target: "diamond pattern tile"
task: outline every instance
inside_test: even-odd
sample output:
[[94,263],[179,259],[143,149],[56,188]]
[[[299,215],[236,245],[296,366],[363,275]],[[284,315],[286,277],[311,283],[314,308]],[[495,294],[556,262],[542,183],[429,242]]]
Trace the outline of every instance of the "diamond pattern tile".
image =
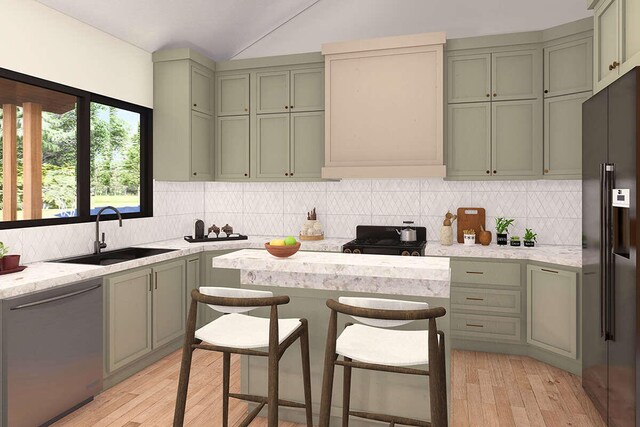
[[420,213],[420,192],[372,192],[372,213],[379,215],[412,215],[417,217]]
[[364,215],[371,215],[372,211],[371,201],[372,195],[371,191],[365,192],[335,192],[331,191],[327,193],[327,214],[341,214]]
[[244,201],[244,213],[277,213],[282,214],[284,210],[283,203],[283,191],[253,191],[249,192],[245,191],[243,195]]
[[327,209],[327,193],[325,192],[310,191],[302,192],[284,192],[284,213],[306,213],[310,211],[315,207],[317,214],[326,213]]
[[450,211],[455,214],[458,207],[472,207],[477,206],[472,203],[472,192],[421,192],[420,196],[421,202],[420,214],[427,216],[436,216],[444,218],[447,211]]

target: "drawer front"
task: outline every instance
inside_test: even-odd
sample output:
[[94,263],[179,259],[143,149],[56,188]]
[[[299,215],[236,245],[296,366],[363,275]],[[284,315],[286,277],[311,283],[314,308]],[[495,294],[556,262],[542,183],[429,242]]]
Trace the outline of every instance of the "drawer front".
[[451,327],[452,335],[456,337],[475,339],[489,339],[511,341],[521,341],[521,322],[520,318],[489,316],[453,313],[451,317]]
[[511,314],[519,314],[521,311],[521,292],[510,290],[498,290],[478,288],[469,288],[455,287],[451,289],[451,308],[455,310],[469,310],[486,311]]
[[500,263],[496,262],[460,261],[451,261],[451,268],[452,282],[476,284],[486,284],[500,286],[514,286],[519,287],[521,283],[521,266],[519,263],[505,262]]

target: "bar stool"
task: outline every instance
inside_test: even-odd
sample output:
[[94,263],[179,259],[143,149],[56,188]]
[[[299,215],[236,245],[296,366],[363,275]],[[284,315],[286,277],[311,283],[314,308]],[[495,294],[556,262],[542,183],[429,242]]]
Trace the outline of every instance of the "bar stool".
[[[344,366],[343,387],[343,402],[342,425],[347,427],[351,416],[389,423],[392,427],[396,424],[420,426],[447,427],[447,403],[444,346],[444,333],[437,330],[436,319],[445,315],[446,311],[443,307],[429,308],[428,303],[371,298],[340,297],[338,301],[328,300],[326,304],[331,310],[326,347],[320,413],[320,427],[329,427],[334,373],[335,365]],[[351,368],[364,369],[397,373],[430,376],[429,385],[431,412],[431,422],[398,416],[350,410]],[[416,320],[428,320],[428,330],[409,331],[386,329],[407,324]],[[337,313],[349,315],[360,323],[356,324],[348,323],[341,335],[337,337]],[[427,370],[412,368],[410,366],[429,364]],[[342,355],[343,361],[336,360]]]
[[[307,427],[312,427],[312,416],[308,329],[307,319],[278,319],[278,306],[289,303],[289,296],[273,296],[272,292],[213,287],[201,287],[200,291],[192,290],[185,337],[174,419],[174,427],[183,426],[193,350],[198,349],[223,352],[223,426],[228,427],[228,413],[229,397],[259,403],[240,425],[248,426],[266,404],[268,408],[268,427],[278,427],[278,406],[306,408]],[[264,356],[268,358],[268,397],[229,392],[230,362],[230,353],[257,356]],[[300,337],[305,404],[278,398],[278,387],[279,361],[288,347],[295,342]],[[197,303],[206,304],[215,310],[224,314],[196,331]],[[259,307],[271,307],[269,319],[241,314]],[[268,351],[255,350],[266,347]]]

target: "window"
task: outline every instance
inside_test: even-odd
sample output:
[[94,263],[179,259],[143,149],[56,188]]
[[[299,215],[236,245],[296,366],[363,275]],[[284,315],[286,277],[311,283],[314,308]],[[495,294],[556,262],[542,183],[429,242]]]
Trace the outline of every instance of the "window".
[[[92,221],[99,210],[107,205],[117,207],[125,218],[152,216],[151,134],[151,113],[150,109],[5,70],[0,70],[0,229],[20,227]],[[104,215],[114,215],[109,210]]]

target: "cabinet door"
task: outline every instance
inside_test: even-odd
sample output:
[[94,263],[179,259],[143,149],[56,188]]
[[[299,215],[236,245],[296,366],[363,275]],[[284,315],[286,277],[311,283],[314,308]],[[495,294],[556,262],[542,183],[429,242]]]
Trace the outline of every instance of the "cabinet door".
[[153,349],[157,348],[183,335],[185,331],[186,317],[186,284],[185,261],[180,259],[179,261],[169,262],[153,268]]
[[489,100],[491,95],[491,54],[480,54],[478,55],[449,56],[448,61],[448,103],[474,102],[483,102]]
[[324,110],[324,68],[317,68],[311,69],[295,70],[291,71],[291,80],[290,111],[300,112]]
[[291,159],[290,176],[300,178],[320,178],[324,160],[325,149],[324,144],[324,112],[310,112],[306,113],[291,113],[291,127],[290,133],[291,141],[290,146],[291,152]]
[[236,117],[222,117],[217,119],[216,134],[216,178],[228,179],[247,178],[249,174],[249,117],[245,116],[238,116]]
[[544,93],[545,97],[549,97],[587,91],[591,91],[593,87],[593,46],[592,37],[548,47],[544,49]]
[[544,107],[544,174],[549,177],[564,176],[581,179],[582,165],[582,103],[591,97],[591,92],[582,93],[546,99]]
[[257,177],[264,178],[285,178],[289,176],[289,137],[290,115],[289,113],[280,114],[258,115],[256,124],[257,146]]
[[217,113],[218,116],[240,115],[249,115],[249,83],[250,81],[249,74],[239,74],[233,75],[217,76],[217,83],[216,97]]
[[108,297],[108,318],[107,337],[108,359],[107,363],[108,371],[112,372],[130,363],[151,352],[152,348],[152,329],[151,325],[152,313],[151,269],[142,270],[106,279],[106,285]]
[[447,158],[448,156],[447,171],[448,176],[487,176],[491,174],[491,102],[469,104],[453,104],[448,106]]
[[613,62],[619,62],[619,5],[620,0],[605,0],[594,13],[594,40],[595,48],[594,69],[595,89],[597,91],[605,87],[616,79],[619,74],[619,67],[612,68]]
[[519,101],[497,102],[492,103],[492,155],[493,175],[500,177],[511,177],[538,176],[542,174],[543,145],[542,136],[542,118],[541,103],[538,99],[528,101]]
[[533,99],[537,98],[541,95],[542,73],[541,52],[537,49],[524,50],[509,52],[501,52],[492,54],[492,100],[497,101],[512,100]]
[[213,158],[212,117],[193,110],[191,122],[192,131],[191,136],[191,180],[213,180],[214,175],[213,171],[214,165]]
[[191,71],[191,95],[192,109],[212,116],[213,112],[212,101],[213,103],[212,90],[212,75],[204,71],[192,66]]
[[640,65],[640,0],[621,0],[621,23],[622,27],[621,32],[621,53],[622,65],[620,71],[621,76],[634,67]]
[[277,72],[264,72],[256,74],[257,86],[257,114],[288,112],[290,104],[289,95],[289,71],[279,71]]
[[[227,287],[234,288],[240,288],[240,270],[234,269],[213,268],[211,260],[216,257],[224,255],[235,251],[236,250],[219,250],[204,253],[203,258],[202,277],[204,282],[200,285],[207,286]],[[206,305],[199,307],[203,324],[209,323],[222,315]]]
[[[198,288],[202,284],[201,277],[201,271],[200,258],[197,257],[187,259],[186,264],[186,315],[188,316],[191,304],[191,291]],[[203,315],[205,308],[203,305],[199,304],[197,310],[197,320],[196,324],[198,328],[204,324]]]
[[575,359],[577,358],[577,275],[573,272],[533,266],[527,266],[528,275],[527,286],[528,297],[527,302],[527,341],[531,344],[562,355]]

